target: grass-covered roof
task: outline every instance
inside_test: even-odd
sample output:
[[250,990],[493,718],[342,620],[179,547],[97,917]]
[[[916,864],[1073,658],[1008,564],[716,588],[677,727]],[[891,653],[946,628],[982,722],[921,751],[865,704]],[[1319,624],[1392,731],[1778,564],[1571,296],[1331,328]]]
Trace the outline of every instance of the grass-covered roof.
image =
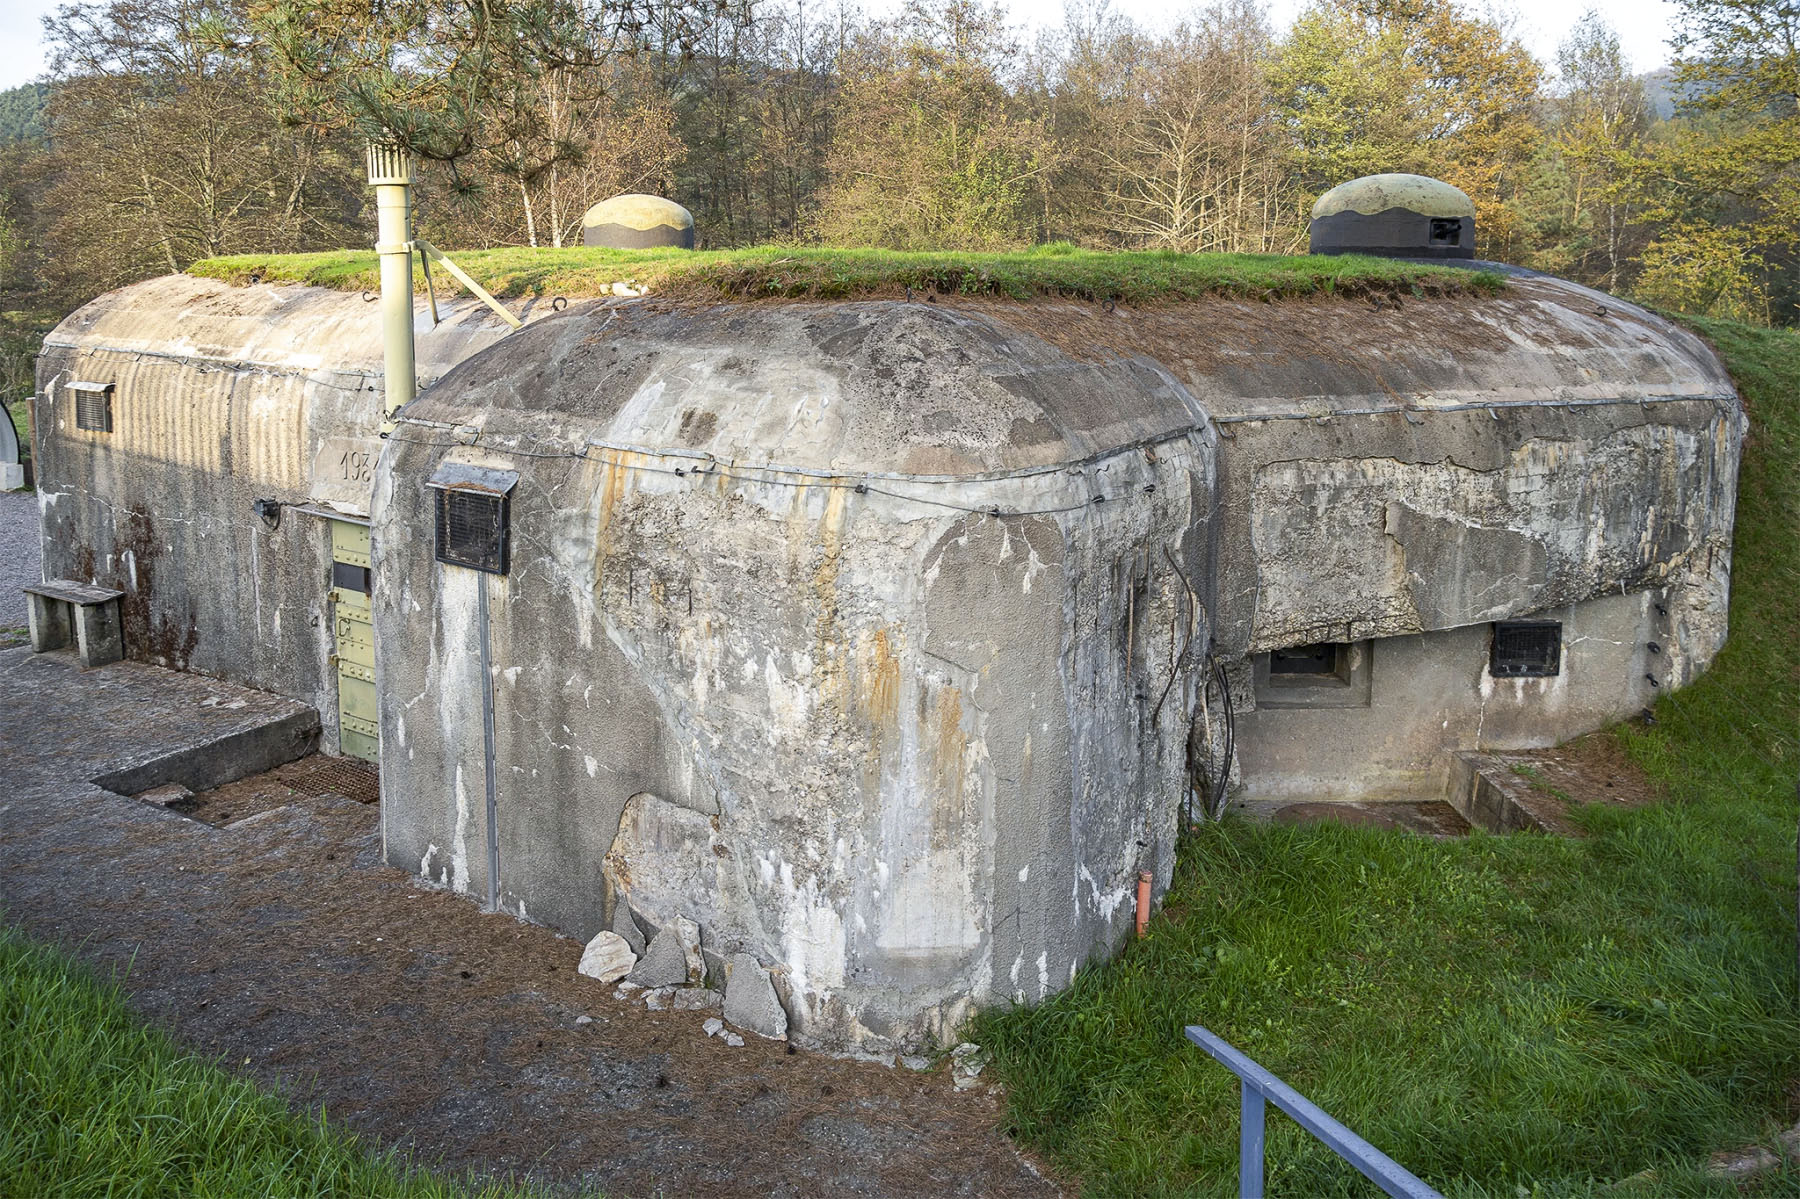
[[[1149,303],[1223,294],[1269,299],[1328,294],[1369,295],[1448,295],[1492,293],[1504,285],[1501,276],[1491,272],[1359,256],[1303,256],[1090,251],[1059,243],[1013,253],[904,252],[806,247],[759,247],[715,251],[510,248],[453,252],[449,256],[498,297],[611,295],[617,282],[663,297],[686,299],[810,298],[823,299],[900,296],[909,288],[917,292],[1017,299],[1055,297]],[[234,282],[296,282],[353,291],[378,287],[377,255],[371,250],[346,250],[306,254],[229,256],[200,261],[189,268],[191,274]],[[458,288],[446,272],[433,267],[433,283],[450,291]]]

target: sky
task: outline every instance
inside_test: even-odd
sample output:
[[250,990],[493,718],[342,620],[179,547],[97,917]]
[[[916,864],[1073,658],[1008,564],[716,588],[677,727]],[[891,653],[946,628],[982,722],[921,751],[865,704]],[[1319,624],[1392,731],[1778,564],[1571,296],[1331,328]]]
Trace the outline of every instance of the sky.
[[[1500,0],[1495,10],[1512,21],[1514,31],[1543,63],[1553,63],[1557,46],[1586,9],[1597,9],[1619,33],[1626,56],[1637,71],[1647,71],[1666,64],[1675,5],[1667,0]],[[0,0],[0,89],[13,87],[43,76],[47,65],[41,39],[41,17],[53,9],[58,0]],[[1060,24],[1064,0],[1004,0],[1016,23],[1031,31]],[[1160,0],[1113,0],[1117,11],[1152,29],[1183,7]],[[1304,6],[1305,0],[1266,0],[1277,27],[1285,27]],[[866,8],[877,15],[898,7],[899,0],[863,0]]]

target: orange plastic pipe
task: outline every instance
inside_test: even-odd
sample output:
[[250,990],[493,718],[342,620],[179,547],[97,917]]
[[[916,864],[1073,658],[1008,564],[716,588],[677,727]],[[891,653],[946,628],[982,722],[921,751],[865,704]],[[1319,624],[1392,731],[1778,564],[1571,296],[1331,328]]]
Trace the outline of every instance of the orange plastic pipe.
[[1140,939],[1144,937],[1150,912],[1152,877],[1150,871],[1141,871],[1138,878],[1136,897],[1136,937]]

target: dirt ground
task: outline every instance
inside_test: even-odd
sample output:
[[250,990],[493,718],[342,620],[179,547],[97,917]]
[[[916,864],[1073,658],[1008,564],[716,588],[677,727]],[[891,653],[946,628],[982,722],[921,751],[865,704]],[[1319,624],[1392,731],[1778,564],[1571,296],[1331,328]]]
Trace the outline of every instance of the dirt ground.
[[[307,760],[197,796],[189,816],[66,778],[87,769],[64,721],[42,753],[23,704],[45,702],[29,694],[0,705],[0,897],[6,919],[105,968],[126,969],[133,1006],[183,1044],[360,1132],[445,1167],[600,1189],[608,1195],[1051,1195],[1057,1192],[1002,1135],[1003,1101],[986,1091],[955,1092],[945,1064],[925,1072],[832,1058],[752,1036],[735,1050],[701,1031],[709,1012],[650,1012],[575,972],[581,944],[426,887],[380,860],[378,806],[315,790],[321,759]],[[121,686],[113,713],[161,721],[153,706]]]
[[1565,802],[1612,804],[1627,807],[1643,806],[1663,798],[1658,787],[1628,758],[1614,737],[1604,732],[1588,735],[1555,748],[1507,753],[1506,760],[1524,765],[1533,772],[1528,778],[1535,790]]

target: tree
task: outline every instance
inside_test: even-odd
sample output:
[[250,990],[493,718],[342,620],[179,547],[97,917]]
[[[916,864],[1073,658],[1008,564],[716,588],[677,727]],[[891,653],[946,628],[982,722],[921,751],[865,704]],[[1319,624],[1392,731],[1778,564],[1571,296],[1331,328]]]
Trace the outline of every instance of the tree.
[[1594,10],[1584,15],[1559,49],[1557,94],[1545,106],[1546,134],[1539,153],[1540,182],[1523,215],[1533,244],[1535,266],[1619,292],[1632,250],[1641,249],[1642,235],[1629,194],[1627,162],[1640,151],[1652,120],[1643,84],[1627,68],[1617,35]]
[[828,183],[819,204],[815,231],[829,243],[900,248],[1000,249],[1029,243],[1043,232],[1044,194],[1061,152],[1043,124],[1010,95],[1001,80],[1002,63],[1017,50],[1006,35],[1002,10],[982,7],[973,0],[946,0],[941,7],[925,7],[923,0],[912,0],[899,16],[865,36],[849,55],[835,135],[827,163]]
[[1242,0],[1224,0],[1195,14],[1165,37],[1150,39],[1122,21],[1101,25],[1075,45],[1075,58],[1063,80],[1061,134],[1088,152],[1069,156],[1080,174],[1064,184],[1083,189],[1088,221],[1110,244],[1194,251],[1262,252],[1294,248],[1294,198],[1283,160],[1284,147],[1266,99],[1265,71],[1273,40],[1260,11]]
[[570,151],[533,125],[548,93],[564,93],[570,102],[592,100],[609,75],[602,68],[617,59],[641,54],[690,55],[697,40],[719,15],[741,10],[748,0],[383,0],[248,0],[255,37],[268,51],[276,108],[291,122],[390,141],[424,160],[459,166],[481,154],[503,159],[511,143],[520,176],[534,174]]
[[53,286],[65,295],[82,296],[155,273],[180,270],[195,259],[244,250],[300,250],[355,241],[362,189],[347,146],[314,129],[278,125],[257,101],[262,65],[235,0],[112,0],[106,3],[66,5],[44,23],[57,81],[50,100],[49,210],[58,254],[45,257]]
[[1683,23],[1676,39],[1676,84],[1682,94],[1676,118],[1633,165],[1632,188],[1658,233],[1645,250],[1638,292],[1647,299],[1686,310],[1790,324],[1800,317],[1800,28],[1800,0],[1679,0]]
[[[516,245],[561,247],[580,243],[582,215],[593,203],[624,191],[660,191],[685,152],[674,128],[674,113],[646,65],[627,58],[596,67],[555,69],[539,75],[535,92],[514,92],[510,102],[518,107],[496,119],[496,128],[504,131],[472,156],[457,162],[454,175],[445,164],[426,163],[420,179],[419,220],[432,239],[455,245]],[[600,81],[580,76],[602,74]]]

